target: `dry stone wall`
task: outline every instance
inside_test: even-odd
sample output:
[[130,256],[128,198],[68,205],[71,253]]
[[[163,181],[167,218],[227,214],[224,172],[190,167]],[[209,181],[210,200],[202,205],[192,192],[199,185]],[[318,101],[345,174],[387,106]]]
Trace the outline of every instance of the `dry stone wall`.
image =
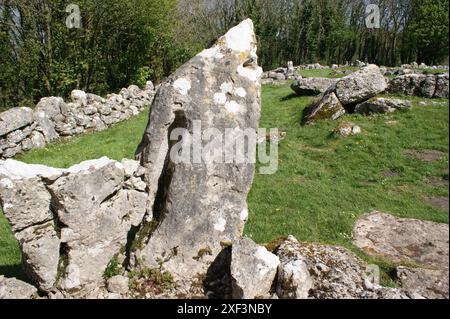
[[50,97],[42,98],[34,110],[26,107],[13,108],[0,114],[0,159],[6,159],[35,148],[40,148],[61,138],[67,138],[91,131],[101,131],[112,125],[128,119],[138,114],[152,103],[155,90],[152,83],[148,82],[145,88],[141,89],[135,85],[122,89],[119,94],[110,94],[105,98],[78,90],[74,90],[71,94],[71,101],[66,102],[60,97]]

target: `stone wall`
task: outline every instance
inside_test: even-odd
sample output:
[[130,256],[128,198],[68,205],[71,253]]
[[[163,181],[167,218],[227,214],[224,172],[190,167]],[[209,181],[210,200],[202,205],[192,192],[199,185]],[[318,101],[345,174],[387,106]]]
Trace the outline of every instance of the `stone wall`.
[[78,90],[74,90],[71,94],[71,101],[65,102],[61,97],[50,97],[42,98],[35,108],[21,107],[11,109],[0,114],[0,159],[11,158],[17,155],[35,148],[40,148],[62,138],[69,138],[73,136],[92,131],[101,131],[112,125],[128,119],[138,114],[151,104],[155,91],[153,84],[149,81],[145,88],[141,89],[135,85],[122,89],[119,94],[110,94],[105,98]]

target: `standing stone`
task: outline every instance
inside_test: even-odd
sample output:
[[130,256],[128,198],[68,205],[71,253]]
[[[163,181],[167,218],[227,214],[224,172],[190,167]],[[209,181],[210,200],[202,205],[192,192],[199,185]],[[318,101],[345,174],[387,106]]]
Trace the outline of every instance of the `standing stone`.
[[[226,128],[257,131],[260,115],[260,80],[263,70],[257,65],[256,42],[252,20],[245,20],[218,40],[212,48],[203,51],[179,69],[164,82],[160,86],[153,103],[149,123],[141,143],[136,153],[142,164],[146,169],[146,182],[150,191],[149,200],[155,221],[158,225],[155,231],[149,235],[145,247],[138,253],[138,257],[144,257],[144,264],[149,267],[158,267],[162,263],[163,268],[170,272],[182,287],[184,281],[188,288],[194,279],[205,275],[210,265],[222,250],[224,245],[240,238],[248,213],[246,200],[254,175],[254,164],[240,163],[231,164],[215,163],[212,158],[196,163],[175,163],[169,155],[174,142],[168,139],[176,128],[185,128],[192,134],[195,121],[201,121],[202,130],[215,128],[223,134]],[[228,142],[236,142],[233,136]]]
[[265,248],[256,244],[250,238],[242,238],[233,243],[232,250],[231,270],[232,282],[232,294],[234,299],[251,299],[268,297],[275,278],[280,261],[278,257],[271,253]]
[[287,70],[286,74],[288,77],[292,77],[294,74],[294,66],[293,61],[289,61],[287,65]]
[[76,291],[85,292],[93,289],[101,284],[103,272],[110,261],[126,245],[128,233],[133,223],[139,225],[145,213],[145,206],[147,193],[126,188],[124,183],[125,177],[125,171],[122,164],[105,158],[99,160],[87,162],[70,168],[67,173],[49,186],[57,216],[64,226],[61,230],[61,242],[66,250],[68,262],[58,283],[58,287],[65,291]]

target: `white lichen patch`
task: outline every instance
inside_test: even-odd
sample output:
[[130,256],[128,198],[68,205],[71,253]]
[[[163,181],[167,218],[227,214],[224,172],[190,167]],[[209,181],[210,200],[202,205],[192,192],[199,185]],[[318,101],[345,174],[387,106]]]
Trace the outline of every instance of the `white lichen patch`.
[[254,44],[254,28],[253,23],[249,18],[230,30],[224,37],[227,47],[232,50],[240,52],[251,51]]
[[224,56],[220,51],[219,47],[217,46],[215,46],[209,49],[206,49],[199,53],[198,55],[204,58],[215,59],[219,60],[223,58]]
[[191,83],[188,79],[182,78],[178,78],[173,84],[174,89],[179,93],[186,96],[191,88]]
[[233,83],[229,82],[224,82],[220,87],[221,91],[226,94],[232,94],[234,90]]
[[247,96],[247,93],[244,88],[240,87],[241,88],[238,88],[234,90],[234,94],[239,97],[244,98]]
[[214,224],[214,229],[220,232],[224,232],[225,230],[226,224],[226,220],[222,217],[218,219],[217,223]]
[[243,77],[247,78],[252,81],[255,82],[262,76],[263,71],[261,67],[253,68],[241,66],[239,66],[237,70],[238,74]]
[[11,180],[7,178],[2,178],[4,179],[0,180],[0,185],[5,188],[8,189],[14,188],[12,187],[14,186],[12,181]]
[[214,101],[216,104],[223,105],[226,103],[227,99],[225,93],[224,93],[218,92],[220,93],[215,93],[214,96]]
[[240,213],[240,217],[241,221],[246,221],[248,218],[249,213],[247,208],[244,208]]
[[225,103],[225,107],[228,112],[231,113],[238,113],[240,110],[241,109],[241,105],[234,101],[229,101]]
[[3,208],[6,210],[10,209],[14,207],[15,206],[9,203],[5,203]]

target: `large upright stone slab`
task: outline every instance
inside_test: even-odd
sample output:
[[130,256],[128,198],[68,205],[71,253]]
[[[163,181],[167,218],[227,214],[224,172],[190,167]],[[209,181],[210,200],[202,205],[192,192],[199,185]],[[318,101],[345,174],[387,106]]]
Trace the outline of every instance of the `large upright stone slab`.
[[245,20],[218,40],[212,48],[203,51],[188,62],[162,83],[156,95],[151,111],[149,123],[136,155],[146,169],[146,182],[150,191],[150,203],[153,203],[153,216],[158,225],[156,229],[149,237],[143,249],[136,254],[149,267],[157,267],[161,265],[172,274],[181,286],[186,282],[188,288],[193,280],[197,280],[205,275],[209,266],[225,246],[240,237],[248,214],[246,200],[254,175],[254,164],[235,163],[231,164],[216,163],[210,158],[199,163],[175,163],[169,155],[171,145],[175,144],[168,139],[175,128],[185,128],[192,134],[195,121],[201,121],[202,130],[214,128],[223,134],[227,128],[257,131],[260,115],[260,78],[263,70],[257,65],[256,42],[252,20]]

